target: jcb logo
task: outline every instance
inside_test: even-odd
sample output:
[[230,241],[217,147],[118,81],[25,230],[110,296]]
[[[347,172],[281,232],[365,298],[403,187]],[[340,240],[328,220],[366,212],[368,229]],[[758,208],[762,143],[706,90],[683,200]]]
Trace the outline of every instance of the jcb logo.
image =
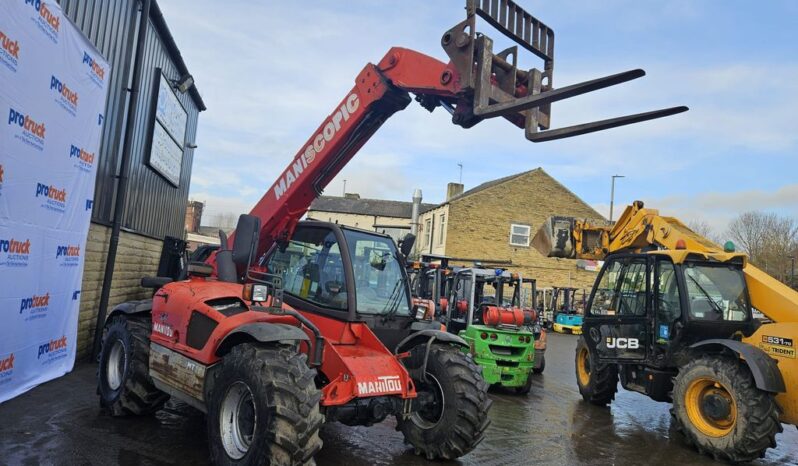
[[639,349],[639,340],[636,338],[622,338],[606,337],[606,347],[609,349]]

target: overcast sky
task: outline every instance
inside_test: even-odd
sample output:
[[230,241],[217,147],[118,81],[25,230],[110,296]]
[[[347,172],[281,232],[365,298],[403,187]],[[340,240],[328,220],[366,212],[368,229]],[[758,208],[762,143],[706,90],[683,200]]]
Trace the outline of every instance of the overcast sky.
[[[458,180],[461,161],[465,187],[540,166],[605,215],[608,211],[611,174],[627,176],[616,184],[616,206],[640,199],[668,214],[688,220],[702,218],[721,232],[730,218],[744,210],[765,209],[798,216],[798,2],[606,0],[600,1],[517,1],[556,32],[554,85],[558,87],[633,68],[645,68],[648,77],[553,105],[553,127],[676,105],[689,105],[691,111],[674,117],[539,145],[524,140],[523,132],[501,119],[486,121],[467,131],[451,124],[449,115],[439,107],[432,115],[414,103],[389,121],[327,188],[327,194],[340,195],[346,178],[348,191],[374,198],[409,200],[415,187],[423,189],[425,202],[442,202],[447,182]],[[441,33],[464,18],[463,0],[304,2],[189,0],[163,0],[159,4],[209,110],[200,115],[190,197],[207,202],[205,224],[222,212],[244,213],[260,198],[313,132],[351,88],[356,75],[368,61],[377,63],[392,45],[405,46],[447,60],[439,44]],[[521,58],[522,67],[541,66],[530,56]],[[487,35],[499,36],[484,25]]]

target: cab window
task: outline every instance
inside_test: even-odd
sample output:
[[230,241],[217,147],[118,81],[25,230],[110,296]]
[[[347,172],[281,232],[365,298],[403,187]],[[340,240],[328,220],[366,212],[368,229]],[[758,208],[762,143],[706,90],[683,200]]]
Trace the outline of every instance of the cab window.
[[620,304],[618,308],[619,315],[634,316],[643,316],[646,314],[647,266],[645,259],[634,259],[625,266],[621,283],[620,292]]
[[745,280],[741,269],[722,265],[696,264],[686,263],[684,269],[685,280],[687,287],[690,317],[699,320],[707,320],[744,321],[748,319],[750,305],[747,298]]
[[616,315],[617,307],[617,291],[619,278],[621,269],[621,261],[613,261],[603,269],[602,274],[597,284],[589,313],[590,315],[607,316],[612,316]]
[[676,277],[676,271],[673,263],[665,260],[661,260],[657,262],[657,270],[658,280],[656,290],[656,310],[658,321],[665,323],[671,323],[677,320],[681,317],[681,303],[679,289]]
[[269,272],[283,276],[284,292],[323,307],[339,310],[347,310],[347,299],[345,275],[338,242],[333,231],[322,228],[298,228],[284,251],[278,250],[269,258],[267,265]]

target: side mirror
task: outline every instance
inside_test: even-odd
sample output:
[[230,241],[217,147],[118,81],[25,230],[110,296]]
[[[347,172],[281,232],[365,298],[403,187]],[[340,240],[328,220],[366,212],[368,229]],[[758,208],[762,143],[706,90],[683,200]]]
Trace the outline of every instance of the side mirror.
[[404,236],[402,240],[399,241],[399,245],[400,251],[404,257],[408,257],[412,251],[414,244],[416,240],[416,236],[411,233],[409,233]]

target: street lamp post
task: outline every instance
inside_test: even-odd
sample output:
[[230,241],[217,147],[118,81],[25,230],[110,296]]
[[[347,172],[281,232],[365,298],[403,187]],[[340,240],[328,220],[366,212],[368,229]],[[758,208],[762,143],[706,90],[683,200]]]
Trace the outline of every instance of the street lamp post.
[[612,175],[611,190],[610,214],[609,217],[610,222],[612,222],[613,218],[614,197],[614,193],[615,179],[618,178],[623,178],[626,176],[620,175]]

